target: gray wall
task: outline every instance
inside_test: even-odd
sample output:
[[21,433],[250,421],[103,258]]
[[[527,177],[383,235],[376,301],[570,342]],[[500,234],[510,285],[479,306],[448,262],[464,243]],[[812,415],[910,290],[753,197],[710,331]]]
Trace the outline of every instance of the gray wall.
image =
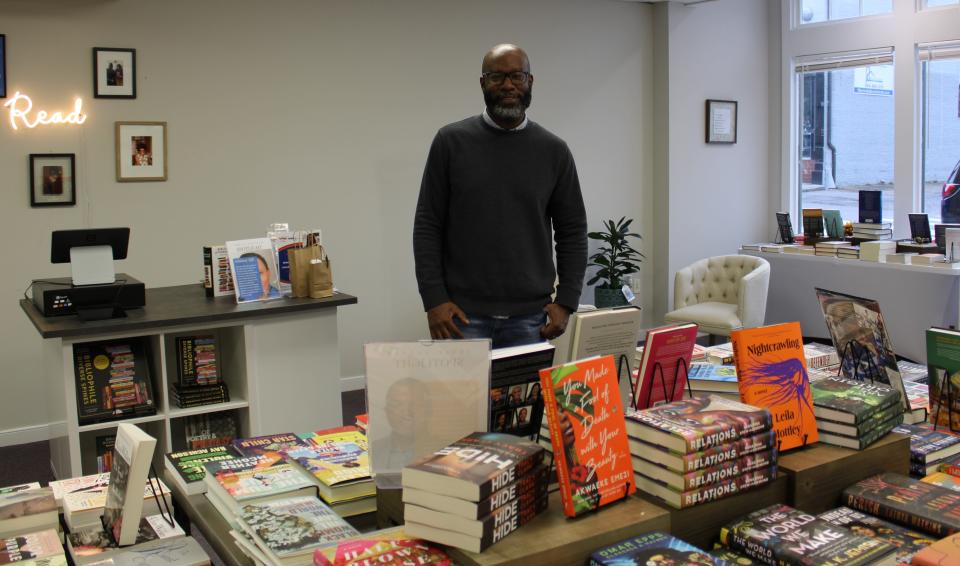
[[[362,375],[361,345],[366,341],[419,339],[428,336],[414,278],[410,238],[414,206],[426,151],[437,127],[483,109],[478,79],[481,54],[496,42],[515,41],[529,50],[536,79],[531,117],[567,140],[576,158],[592,228],[604,218],[633,216],[646,253],[657,236],[652,226],[652,16],[648,5],[610,0],[371,1],[233,0],[138,2],[130,0],[6,0],[0,4],[1,32],[7,35],[8,90],[29,92],[38,106],[59,110],[81,95],[90,119],[81,127],[14,132],[0,120],[0,212],[8,242],[8,268],[0,272],[0,365],[4,394],[0,400],[0,445],[45,435],[39,338],[15,304],[32,278],[67,275],[66,267],[49,265],[49,231],[56,229],[124,225],[132,227],[130,258],[116,266],[155,287],[199,281],[202,244],[262,235],[270,222],[285,221],[299,227],[321,227],[334,261],[337,287],[359,296],[360,304],[342,309],[340,323],[343,376]],[[117,183],[114,179],[114,121],[163,120],[169,123],[169,181],[162,183]],[[740,193],[757,188],[731,171],[764,162],[753,147],[762,147],[763,86],[734,72],[722,72],[724,87],[708,94],[742,99],[741,144],[718,155],[726,180]],[[30,209],[28,197],[28,153],[77,153],[79,203],[70,209]],[[96,46],[137,48],[139,97],[134,101],[92,99],[91,47]],[[715,66],[708,34],[683,34],[683,41],[695,40],[686,57],[703,66]],[[703,88],[682,110],[690,114],[692,136],[701,136]],[[753,35],[718,58],[740,68],[741,50],[756,47]],[[654,303],[650,261],[641,277],[643,305]],[[742,238],[736,232],[717,241],[713,251],[734,249]],[[751,9],[739,9],[724,20],[747,27]],[[688,199],[706,188],[691,181],[678,198]],[[736,213],[738,207],[724,198],[723,213]],[[713,30],[709,15],[698,27]],[[677,164],[700,161],[695,153]],[[334,395],[338,376],[329,376]]]

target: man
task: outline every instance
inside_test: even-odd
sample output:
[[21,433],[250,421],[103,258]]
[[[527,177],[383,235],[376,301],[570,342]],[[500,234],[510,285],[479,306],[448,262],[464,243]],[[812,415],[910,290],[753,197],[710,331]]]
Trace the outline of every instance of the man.
[[[527,54],[517,46],[505,44],[494,47],[484,56],[480,81],[486,105],[484,113],[443,127],[435,136],[427,159],[416,212],[413,237],[417,279],[432,338],[491,338],[494,348],[533,343],[558,337],[564,332],[570,313],[577,309],[586,266],[586,217],[574,160],[565,142],[527,118],[525,111],[531,103],[533,79]],[[551,246],[551,227],[558,264],[554,267]],[[550,302],[557,276],[556,301]]]

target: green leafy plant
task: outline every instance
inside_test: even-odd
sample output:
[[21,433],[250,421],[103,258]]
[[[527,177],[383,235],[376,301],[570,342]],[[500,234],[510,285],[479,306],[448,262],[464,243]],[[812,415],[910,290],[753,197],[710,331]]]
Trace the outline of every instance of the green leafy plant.
[[598,268],[596,274],[586,283],[591,286],[602,280],[601,288],[620,288],[623,284],[622,278],[626,275],[638,272],[639,268],[638,264],[645,258],[643,254],[633,248],[630,244],[629,238],[643,239],[641,235],[628,231],[633,220],[622,217],[618,221],[610,220],[604,221],[605,231],[588,232],[588,238],[601,241],[603,245],[589,258],[591,266]]

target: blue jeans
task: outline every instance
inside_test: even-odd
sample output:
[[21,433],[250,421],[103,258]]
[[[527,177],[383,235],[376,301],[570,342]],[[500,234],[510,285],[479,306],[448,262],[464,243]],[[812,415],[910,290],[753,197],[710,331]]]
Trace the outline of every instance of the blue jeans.
[[470,324],[465,326],[458,318],[454,317],[454,322],[461,331],[465,339],[478,339],[487,338],[492,340],[492,349],[531,344],[544,341],[540,334],[540,330],[546,321],[546,312],[540,312],[528,315],[519,315],[508,317],[498,317],[467,314]]

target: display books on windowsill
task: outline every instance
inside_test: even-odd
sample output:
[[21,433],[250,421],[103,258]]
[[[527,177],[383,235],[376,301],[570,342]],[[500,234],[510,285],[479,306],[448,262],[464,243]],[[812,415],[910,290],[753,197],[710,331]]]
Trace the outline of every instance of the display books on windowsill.
[[7,538],[21,533],[49,529],[59,529],[57,506],[52,490],[50,487],[16,491],[0,494],[0,537]]
[[240,457],[232,446],[218,446],[216,447],[169,453],[165,455],[165,465],[176,485],[185,493],[189,495],[201,494],[206,492],[206,484],[202,481],[206,474],[204,464],[217,461],[233,460]]
[[335,542],[357,536],[361,534],[315,497],[294,497],[273,501],[243,505],[241,525],[253,539],[259,549],[276,565],[296,566],[313,564],[312,553],[317,549]]
[[77,384],[78,421],[81,425],[125,418],[132,416],[152,415],[156,413],[149,362],[144,341],[135,339],[73,344],[74,368]]
[[66,546],[76,566],[83,566],[94,563],[98,563],[122,551],[136,549],[142,551],[157,546],[168,539],[186,536],[183,530],[174,520],[172,525],[167,521],[173,519],[160,515],[152,515],[141,519],[136,539],[133,546],[122,549],[113,541],[111,536],[100,525],[96,525],[71,531],[66,537]]
[[234,283],[236,299],[238,303],[243,303],[281,298],[281,294],[275,253],[270,238],[255,238],[245,240],[227,241],[226,245],[230,268]]
[[704,551],[668,534],[660,532],[651,532],[606,546],[591,554],[588,566],[614,566],[662,564],[709,566],[710,565],[727,565],[725,561],[715,560]]

